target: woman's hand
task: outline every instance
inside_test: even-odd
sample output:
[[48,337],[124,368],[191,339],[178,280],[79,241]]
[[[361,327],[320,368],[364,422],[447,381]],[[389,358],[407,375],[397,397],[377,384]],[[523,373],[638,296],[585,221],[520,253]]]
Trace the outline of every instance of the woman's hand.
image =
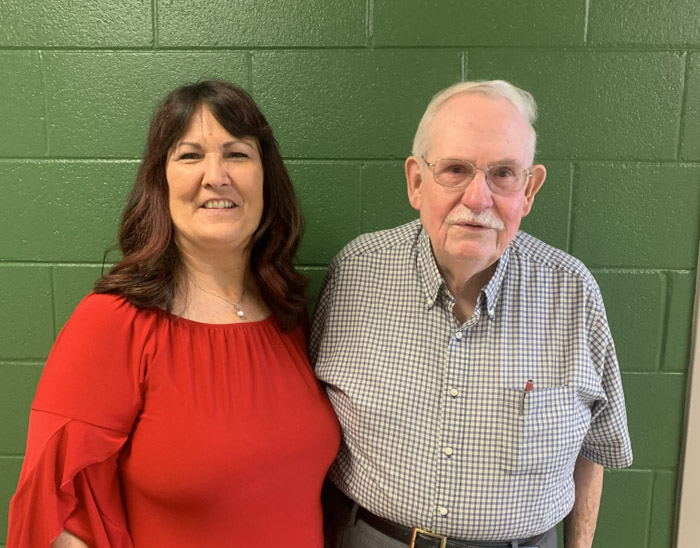
[[64,530],[56,539],[52,544],[52,548],[89,548],[87,544],[72,534]]

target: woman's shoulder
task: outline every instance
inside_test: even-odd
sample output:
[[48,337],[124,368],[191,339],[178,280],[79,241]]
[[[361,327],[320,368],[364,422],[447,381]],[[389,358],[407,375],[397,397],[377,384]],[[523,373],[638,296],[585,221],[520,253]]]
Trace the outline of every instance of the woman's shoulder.
[[91,293],[81,301],[59,334],[47,360],[32,406],[34,410],[45,411],[120,431],[127,431],[134,414],[141,404],[141,391],[147,368],[148,351],[153,345],[152,329],[147,322],[143,322],[141,311],[120,296]]
[[133,305],[123,296],[112,294],[98,294],[93,292],[84,297],[79,303],[65,325],[59,338],[67,336],[65,332],[79,334],[80,338],[90,337],[114,339],[126,337],[133,341],[135,335],[138,340],[153,330],[156,326],[159,315],[157,309],[141,309]]
[[155,309],[145,309],[139,308],[134,305],[126,298],[120,295],[115,294],[97,293],[91,292],[82,299],[75,309],[71,319],[76,317],[88,320],[103,320],[108,319],[117,320],[122,319],[152,316],[157,313]]
[[128,313],[129,309],[136,309],[126,298],[121,295],[91,292],[81,300],[75,310],[75,312],[84,315],[101,315],[107,312]]

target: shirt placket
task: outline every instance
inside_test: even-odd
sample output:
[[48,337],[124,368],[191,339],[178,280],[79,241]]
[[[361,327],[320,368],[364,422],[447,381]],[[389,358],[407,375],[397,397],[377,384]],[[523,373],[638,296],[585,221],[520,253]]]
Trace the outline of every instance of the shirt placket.
[[450,333],[445,359],[442,392],[443,405],[442,428],[437,458],[438,466],[435,513],[432,520],[435,530],[449,533],[458,530],[460,518],[459,500],[454,488],[462,481],[460,471],[465,459],[464,451],[466,447],[463,441],[463,427],[462,423],[467,403],[469,344],[470,328],[474,326],[478,320],[478,313],[463,325],[459,325],[452,313],[454,302],[449,296],[445,298],[450,321]]

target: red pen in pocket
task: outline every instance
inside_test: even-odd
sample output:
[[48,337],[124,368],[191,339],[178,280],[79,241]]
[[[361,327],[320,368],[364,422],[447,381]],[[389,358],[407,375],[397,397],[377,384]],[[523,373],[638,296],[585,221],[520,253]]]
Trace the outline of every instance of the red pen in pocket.
[[530,379],[528,379],[525,386],[520,404],[519,416],[523,416],[524,414],[525,399],[528,393],[532,391],[534,387],[534,382]]

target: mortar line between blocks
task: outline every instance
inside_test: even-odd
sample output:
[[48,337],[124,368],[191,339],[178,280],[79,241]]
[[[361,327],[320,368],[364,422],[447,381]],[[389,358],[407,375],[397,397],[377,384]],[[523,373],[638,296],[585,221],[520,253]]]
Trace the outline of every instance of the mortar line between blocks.
[[158,0],[151,0],[152,22],[152,34],[153,44],[152,49],[157,49],[159,44],[158,27]]
[[651,480],[649,488],[646,520],[645,527],[645,537],[644,548],[649,548],[649,540],[651,529],[651,525],[653,514],[654,495],[656,479],[656,475],[654,470],[652,468]]
[[359,164],[358,191],[359,195],[358,206],[358,235],[364,233],[364,225],[362,212],[363,210],[363,180],[364,170],[367,165],[363,162]]
[[38,52],[40,64],[40,72],[42,91],[43,98],[44,120],[45,142],[45,157],[50,156],[50,149],[48,111],[48,104],[47,95],[48,89],[46,83],[45,66],[43,53],[42,49]]
[[569,172],[569,193],[567,219],[567,235],[566,252],[571,254],[572,250],[573,232],[573,204],[575,168],[575,164],[571,161]]
[[49,270],[50,280],[51,302],[52,319],[53,329],[53,340],[55,341],[57,334],[56,302],[56,293],[55,272],[55,268],[53,265]]
[[673,288],[674,283],[670,272],[660,272],[663,282],[663,295],[661,321],[662,321],[661,328],[660,339],[658,347],[657,365],[656,370],[659,372],[664,372],[666,350],[670,319]]
[[[469,49],[480,51],[500,51],[504,52],[523,51],[546,53],[566,52],[587,52],[627,54],[634,53],[677,53],[682,49],[683,53],[696,54],[700,53],[700,48],[683,44],[679,45],[647,45],[627,46],[601,45],[597,46],[561,44],[562,45],[537,45],[515,46],[493,45],[472,45]],[[361,45],[252,45],[248,44],[230,45],[195,45],[190,44],[181,46],[175,45],[168,45],[156,48],[162,53],[191,52],[239,52],[246,51],[252,47],[261,51],[306,52],[325,51],[354,51],[367,49],[367,44]],[[17,46],[7,45],[1,47],[2,51],[16,51],[35,52],[39,51],[59,53],[151,53],[155,47],[151,45],[119,46],[89,46],[83,45],[73,46],[65,45]],[[378,50],[415,51],[446,50],[462,50],[465,46],[437,44],[422,44],[416,45],[402,44],[396,45],[386,44],[372,47]]]
[[461,53],[461,81],[463,82],[467,81],[468,77],[468,51],[464,49]]
[[585,0],[584,24],[583,41],[583,45],[586,46],[588,42],[589,16],[590,16],[590,4],[591,0]]
[[368,48],[373,49],[374,45],[374,0],[366,0],[366,40]]
[[683,137],[683,131],[685,127],[685,121],[683,115],[686,106],[687,98],[689,92],[688,85],[688,76],[690,61],[690,56],[688,52],[684,50],[683,54],[685,58],[683,74],[682,75],[682,91],[680,105],[676,153],[676,160],[680,161],[682,155]]
[[253,72],[253,61],[254,51],[247,51],[247,70],[248,88],[254,97]]

